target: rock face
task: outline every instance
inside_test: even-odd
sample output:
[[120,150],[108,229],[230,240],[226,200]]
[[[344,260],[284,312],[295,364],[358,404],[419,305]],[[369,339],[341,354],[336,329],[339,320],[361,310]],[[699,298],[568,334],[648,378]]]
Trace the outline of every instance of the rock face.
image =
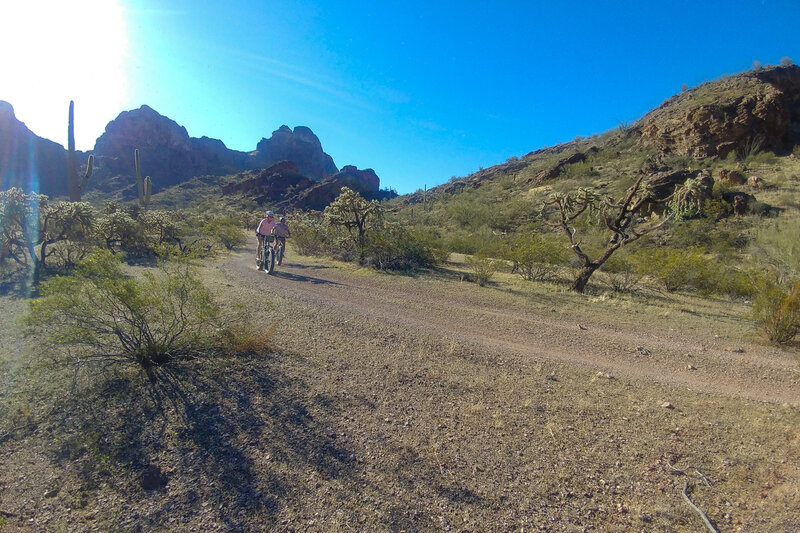
[[359,170],[354,166],[347,165],[339,172],[300,192],[294,200],[293,206],[308,209],[320,210],[332,202],[341,192],[341,188],[347,186],[368,200],[383,198],[379,189],[379,178],[372,169]]
[[[49,140],[37,136],[28,129],[26,125],[17,119],[12,106],[4,101],[0,101],[0,178],[4,190],[14,186],[29,191],[36,191],[53,196],[68,195],[68,177],[66,151],[63,146]],[[78,164],[83,165],[82,174],[86,163],[86,154],[76,151]]]
[[342,187],[346,186],[357,192],[367,199],[383,199],[397,194],[395,193],[380,191],[378,177],[372,169],[359,170],[354,166],[345,166],[341,171],[318,182],[300,174],[298,167],[293,161],[283,161],[263,170],[244,174],[241,181],[226,185],[223,189],[223,194],[240,194],[251,198],[262,205],[269,205],[276,209],[293,208],[322,210],[340,194]]
[[783,152],[800,143],[800,68],[795,65],[752,71],[706,84],[672,97],[642,119],[634,128],[641,136],[641,141],[645,146],[654,147],[663,152],[700,158],[715,156],[724,157],[733,151],[744,151],[753,146],[777,152]]
[[138,109],[124,112],[107,125],[105,132],[97,141],[94,152],[96,158],[95,185],[106,192],[132,189],[134,182],[133,149],[139,149],[143,175],[152,176],[154,192],[196,176],[219,176],[272,166],[282,161],[292,161],[297,167],[296,173],[316,181],[337,172],[337,168],[330,156],[324,152],[317,136],[308,127],[298,126],[293,131],[285,125],[275,131],[269,139],[263,139],[258,143],[256,151],[249,153],[228,149],[222,141],[206,137],[192,138],[184,127],[147,106],[143,106]]
[[304,189],[315,184],[312,180],[300,174],[297,165],[290,161],[283,161],[268,168],[247,173],[242,181],[225,185],[222,191],[224,195],[241,194],[251,197],[259,203],[279,203],[287,200],[291,192]]
[[94,151],[97,168],[95,172],[98,187],[107,192],[125,187],[126,182],[132,185],[134,181],[134,150],[139,149],[143,175],[150,175],[153,179],[153,187],[156,191],[198,175],[222,175],[247,169],[247,153],[226,149],[222,141],[205,137],[198,139],[189,137],[187,130],[172,120],[161,115],[148,106],[143,106],[138,109],[123,112],[106,126],[105,132],[96,142]]
[[274,131],[269,139],[264,138],[258,143],[252,164],[259,166],[268,166],[277,162],[285,160],[295,162],[301,174],[320,180],[337,172],[338,170],[331,157],[323,151],[319,139],[309,128],[302,126],[295,127],[293,131],[287,126],[283,124],[278,130]]

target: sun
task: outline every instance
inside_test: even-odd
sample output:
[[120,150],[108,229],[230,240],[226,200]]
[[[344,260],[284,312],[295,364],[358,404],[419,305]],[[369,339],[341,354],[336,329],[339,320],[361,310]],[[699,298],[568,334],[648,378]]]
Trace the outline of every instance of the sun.
[[0,48],[3,52],[3,60],[0,66],[0,100],[6,100],[14,107],[16,116],[38,135],[66,145],[67,120],[69,101],[75,100],[75,132],[77,149],[90,150],[107,123],[123,110],[126,99],[126,63],[128,43],[123,9],[116,0],[28,0],[3,2],[0,6],[0,18],[3,22],[0,32]]

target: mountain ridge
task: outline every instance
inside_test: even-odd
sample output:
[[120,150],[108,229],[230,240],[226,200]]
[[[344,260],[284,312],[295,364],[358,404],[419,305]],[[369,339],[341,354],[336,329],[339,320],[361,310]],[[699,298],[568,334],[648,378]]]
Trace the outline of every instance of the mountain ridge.
[[[118,194],[127,200],[136,196],[134,150],[139,149],[143,174],[152,176],[154,192],[182,183],[196,176],[222,176],[270,167],[282,161],[292,161],[297,167],[298,173],[316,183],[340,172],[331,156],[323,151],[319,138],[307,126],[297,126],[293,129],[283,125],[258,142],[254,151],[244,152],[227,148],[223,141],[205,136],[198,138],[190,137],[186,128],[146,105],[136,109],[124,111],[109,123],[91,151],[76,151],[80,173],[85,170],[87,155],[95,155],[94,173],[88,187],[105,194]],[[0,101],[0,173],[4,188],[16,187],[53,196],[67,196],[67,153],[63,146],[38,136],[17,119],[11,103]],[[378,177],[372,173],[363,184],[365,190],[376,193],[380,190]]]

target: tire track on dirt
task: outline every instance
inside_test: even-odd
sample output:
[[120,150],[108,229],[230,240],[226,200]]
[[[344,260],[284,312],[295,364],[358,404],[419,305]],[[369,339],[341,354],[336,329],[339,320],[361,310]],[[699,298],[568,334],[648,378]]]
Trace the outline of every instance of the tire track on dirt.
[[[257,271],[249,254],[232,256],[231,267],[247,278],[261,279],[288,300],[299,298],[315,305],[384,321],[388,324],[489,349],[523,368],[546,361],[553,361],[627,378],[746,399],[780,403],[796,403],[800,397],[797,364],[788,357],[776,357],[777,351],[768,347],[748,346],[745,353],[736,353],[705,345],[710,343],[650,328],[643,331],[623,330],[619,327],[589,323],[584,331],[577,324],[527,311],[501,309],[485,303],[477,304],[464,297],[463,291],[410,290],[402,280],[392,285],[392,279],[360,277],[333,269],[286,263],[271,277]],[[458,289],[459,282],[452,283]]]

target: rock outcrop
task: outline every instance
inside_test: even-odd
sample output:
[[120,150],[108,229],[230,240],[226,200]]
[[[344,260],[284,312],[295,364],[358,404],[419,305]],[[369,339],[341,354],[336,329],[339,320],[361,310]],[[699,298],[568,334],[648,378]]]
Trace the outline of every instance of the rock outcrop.
[[200,175],[222,175],[244,170],[247,166],[248,153],[227,149],[222,141],[205,137],[198,139],[189,137],[187,130],[176,122],[158,113],[147,105],[138,109],[123,112],[106,126],[105,132],[97,140],[94,150],[96,165],[95,178],[99,189],[109,192],[134,185],[134,150],[139,149],[143,174],[152,176],[154,191],[179,183],[189,178]]
[[268,166],[283,160],[295,162],[301,174],[320,180],[337,172],[338,170],[331,157],[323,151],[319,139],[308,127],[298,126],[291,130],[288,126],[284,125],[274,132],[269,139],[264,138],[257,144],[256,151],[250,164],[256,166]]
[[342,187],[346,186],[357,192],[367,199],[381,199],[393,196],[397,194],[379,190],[379,178],[372,169],[359,170],[354,166],[345,166],[341,171],[320,181],[314,181],[300,173],[296,163],[289,161],[283,161],[263,170],[249,172],[242,175],[239,181],[224,186],[222,191],[224,195],[239,194],[251,198],[260,204],[272,206],[277,209],[289,208],[322,210],[340,194]]
[[348,187],[367,199],[382,199],[379,187],[379,178],[372,169],[359,170],[354,166],[347,165],[341,171],[302,191],[293,200],[293,207],[320,210],[329,204],[340,194],[342,187]]
[[641,142],[646,146],[655,148],[664,153],[702,158],[715,156],[724,157],[733,151],[745,151],[753,147],[779,152],[787,151],[800,142],[800,67],[792,65],[752,71],[705,84],[672,97],[642,119],[634,128],[641,136]]
[[297,165],[290,161],[283,161],[263,170],[251,171],[243,175],[241,181],[231,183],[223,187],[222,191],[224,195],[241,194],[252,198],[260,204],[269,203],[281,203],[286,201],[292,192],[305,189],[315,184],[312,180],[300,174]]

